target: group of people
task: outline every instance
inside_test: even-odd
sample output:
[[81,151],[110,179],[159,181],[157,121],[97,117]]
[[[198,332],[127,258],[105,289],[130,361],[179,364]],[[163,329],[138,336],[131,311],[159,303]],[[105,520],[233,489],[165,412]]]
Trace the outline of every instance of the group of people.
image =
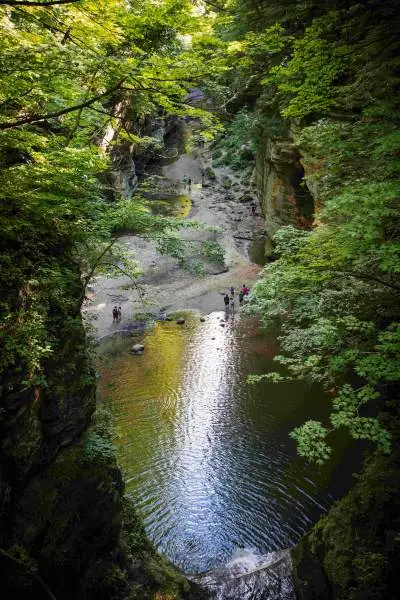
[[[226,311],[230,308],[233,313],[235,306],[235,288],[232,286],[230,289],[230,294],[226,293],[224,296],[224,301]],[[239,305],[242,306],[245,299],[248,295],[250,290],[244,283],[238,295]]]
[[[189,192],[191,189],[192,183],[196,183],[196,181],[193,181],[192,178],[185,174],[183,177],[183,185],[186,190],[186,186],[188,186]],[[202,168],[201,171],[201,184],[204,185],[205,181],[205,169]]]
[[192,183],[192,179],[185,174],[183,178],[183,182],[185,189],[186,187],[187,184],[190,192]]
[[113,315],[113,323],[119,322],[121,321],[122,313],[121,306],[117,307],[118,306],[114,306],[112,313]]

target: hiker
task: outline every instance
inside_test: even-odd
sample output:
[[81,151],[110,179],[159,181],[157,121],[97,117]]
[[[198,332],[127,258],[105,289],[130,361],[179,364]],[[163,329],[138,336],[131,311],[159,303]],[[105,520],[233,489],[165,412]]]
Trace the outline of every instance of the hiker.
[[245,284],[243,284],[242,289],[243,296],[248,295],[250,290],[249,289]]
[[184,189],[186,189],[187,181],[188,179],[186,173],[183,177],[183,183]]
[[117,319],[119,323],[121,321],[122,313],[121,306],[119,306],[117,310]]
[[229,302],[230,302],[228,294],[225,294],[224,299],[225,309],[228,310],[229,306]]
[[230,288],[230,296],[233,297],[234,297],[235,289],[232,285]]
[[113,322],[117,322],[118,318],[118,311],[117,306],[114,306],[112,313],[113,315]]
[[254,215],[255,217],[256,213],[256,203],[254,202],[251,203],[251,207],[252,215]]
[[191,188],[192,180],[189,176],[188,183],[188,187],[190,191]]
[[242,290],[239,293],[239,305],[242,306],[244,297],[244,294]]
[[232,314],[234,311],[235,302],[234,304],[234,298],[235,297],[231,296],[230,303],[230,307]]

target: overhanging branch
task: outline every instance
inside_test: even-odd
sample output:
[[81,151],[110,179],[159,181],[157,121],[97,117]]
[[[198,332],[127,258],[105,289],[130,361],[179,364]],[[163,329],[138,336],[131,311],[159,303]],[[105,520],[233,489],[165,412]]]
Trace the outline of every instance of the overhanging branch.
[[26,6],[43,7],[55,5],[68,4],[80,2],[82,0],[56,0],[41,2],[37,1],[21,0],[0,0],[0,5],[15,6]]
[[0,130],[5,130],[15,128],[27,124],[43,121],[61,116],[90,106],[99,100],[107,96],[120,89],[123,83],[122,79],[117,85],[104,91],[104,92],[81,103],[55,112],[48,113],[44,115],[33,115],[6,123],[0,123]]

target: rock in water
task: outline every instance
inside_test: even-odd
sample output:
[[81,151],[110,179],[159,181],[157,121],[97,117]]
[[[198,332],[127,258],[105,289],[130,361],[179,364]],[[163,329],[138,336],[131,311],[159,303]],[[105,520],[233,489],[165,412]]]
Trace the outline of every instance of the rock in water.
[[185,323],[185,319],[182,317],[181,317],[177,319],[176,322],[177,324],[181,324],[180,325]]
[[131,349],[134,354],[138,354],[143,352],[145,347],[143,344],[134,344]]
[[205,317],[200,317],[200,322],[205,322],[206,318],[205,320]]

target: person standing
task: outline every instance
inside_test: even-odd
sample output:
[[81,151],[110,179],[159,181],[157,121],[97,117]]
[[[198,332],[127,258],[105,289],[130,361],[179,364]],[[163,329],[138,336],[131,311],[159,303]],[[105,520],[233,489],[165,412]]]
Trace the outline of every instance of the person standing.
[[122,313],[121,306],[119,306],[117,310],[117,319],[119,323],[121,321]]
[[235,304],[234,300],[234,296],[231,296],[230,301],[230,309],[233,314],[234,312]]
[[228,294],[225,294],[224,299],[225,309],[228,310],[229,306],[229,302],[230,302]]
[[117,306],[114,306],[112,313],[113,315],[113,323],[116,322],[117,322],[118,318],[118,311]]
[[243,291],[240,291],[239,294],[239,305],[242,306],[244,297],[244,295]]

